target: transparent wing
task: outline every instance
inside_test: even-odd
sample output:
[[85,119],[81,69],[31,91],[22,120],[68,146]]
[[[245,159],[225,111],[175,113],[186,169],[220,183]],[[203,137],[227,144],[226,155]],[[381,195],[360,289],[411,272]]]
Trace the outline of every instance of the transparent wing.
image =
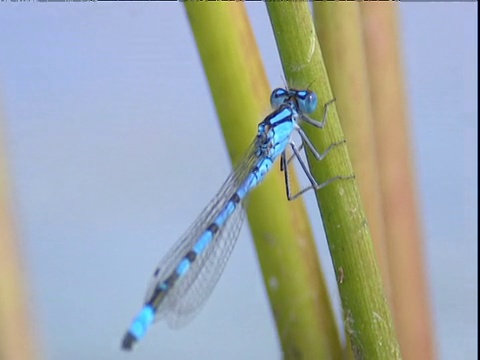
[[168,325],[172,328],[178,328],[185,325],[194,318],[213,290],[221,275],[235,244],[239,234],[245,215],[243,207],[239,205],[219,233],[214,239],[212,244],[202,253],[198,256],[195,262],[193,262],[190,270],[172,290],[167,296],[166,301],[166,317]]
[[[157,310],[156,320],[166,319],[170,327],[177,328],[187,324],[196,315],[211,293],[219,278],[232,251],[239,234],[245,215],[242,201],[237,206],[226,222],[219,230],[206,248],[196,258],[191,264],[187,273],[178,279],[174,285],[168,292]],[[257,154],[257,141],[255,140],[250,146],[242,159],[224,183],[219,191],[190,227],[178,241],[167,253],[160,262],[155,271],[146,294],[146,302],[151,297],[156,287],[161,283],[175,270],[179,263],[191,249],[208,227],[225,207],[228,202],[238,189],[239,185],[244,183],[246,179],[253,169],[259,158]]]

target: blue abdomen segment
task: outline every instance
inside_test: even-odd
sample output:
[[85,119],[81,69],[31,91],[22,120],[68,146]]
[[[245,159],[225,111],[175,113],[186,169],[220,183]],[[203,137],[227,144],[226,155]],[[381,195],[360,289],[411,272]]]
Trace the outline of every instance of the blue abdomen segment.
[[211,241],[213,237],[213,233],[210,231],[208,231],[203,234],[194,246],[193,249],[197,254],[203,252],[203,251],[208,245]]
[[184,276],[190,269],[190,265],[195,261],[196,257],[202,253],[211,243],[219,229],[223,227],[226,222],[237,208],[242,198],[236,192],[225,205],[223,209],[208,227],[193,246],[192,250],[179,262],[175,270],[176,276],[173,277],[174,281],[168,285],[169,278],[158,286],[158,290],[162,292],[168,291],[180,277]]
[[148,329],[153,322],[155,317],[155,312],[152,306],[146,305],[132,322],[132,323],[125,336],[122,342],[122,348],[126,350],[130,350],[134,343],[142,339]]
[[298,127],[297,121],[303,114],[312,112],[316,106],[316,96],[313,92],[284,89],[277,89],[272,92],[271,102],[275,110],[259,124],[257,136],[242,161],[234,170],[215,197],[200,215],[188,231],[164,257],[154,272],[152,281],[146,296],[144,306],[132,322],[122,341],[122,349],[130,350],[136,342],[142,339],[155,318],[166,319],[171,327],[184,324],[191,319],[206,300],[216,284],[237,239],[245,215],[241,208],[243,199],[262,182],[278,157],[282,155],[290,141],[291,134]]
[[242,184],[237,192],[238,196],[243,199],[246,195],[262,182],[266,175],[269,171],[273,163],[272,159],[265,157],[259,161],[247,178]]

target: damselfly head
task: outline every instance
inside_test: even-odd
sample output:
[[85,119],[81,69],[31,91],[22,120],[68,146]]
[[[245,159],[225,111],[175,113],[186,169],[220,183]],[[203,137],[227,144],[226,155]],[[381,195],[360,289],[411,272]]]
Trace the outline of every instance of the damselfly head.
[[296,92],[295,97],[297,101],[299,109],[301,113],[309,114],[315,111],[318,105],[318,100],[317,96],[314,91],[306,90],[301,90]]
[[287,90],[283,88],[278,88],[274,90],[273,90],[271,94],[270,101],[272,108],[277,109],[281,105],[291,96],[290,91]]

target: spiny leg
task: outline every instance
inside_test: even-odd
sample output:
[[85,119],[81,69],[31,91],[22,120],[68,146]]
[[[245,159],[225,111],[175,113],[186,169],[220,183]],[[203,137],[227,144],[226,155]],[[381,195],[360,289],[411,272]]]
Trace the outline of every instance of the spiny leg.
[[[346,141],[345,140],[331,145],[323,154],[319,154],[303,130],[299,127],[295,130],[297,130],[302,139],[302,143],[297,150],[301,151],[306,143],[311,150],[315,157],[319,160],[323,159],[327,155],[331,148]],[[303,113],[301,117],[303,121],[314,126],[318,128],[323,129],[326,123],[328,116],[328,112],[329,106],[336,100],[335,98],[325,103],[324,107],[324,111],[322,121],[318,121],[311,118],[304,114]],[[286,160],[288,165],[294,157],[293,155]]]
[[[300,152],[304,147],[306,143],[307,146],[311,151],[315,158],[319,161],[323,160],[328,154],[332,149],[342,144],[346,143],[346,140],[344,139],[340,141],[334,143],[329,146],[323,153],[319,153],[318,151],[305,133],[300,127],[296,129],[302,139],[302,144],[296,149]],[[295,156],[293,153],[288,159],[287,161],[287,165],[290,163]]]
[[[318,184],[309,170],[306,164],[302,158],[301,158],[299,150],[292,141],[289,146],[292,148],[293,153],[292,157],[296,157],[298,160],[302,169],[311,183],[311,185],[303,189],[296,194],[292,195],[290,187],[290,180],[289,176],[288,163],[286,159],[285,153],[282,154],[281,159],[281,167],[285,172],[285,182],[286,186],[287,198],[290,201],[295,199],[307,191],[311,189],[317,191],[327,186],[333,182],[337,180],[343,180],[352,179],[356,176],[352,175],[348,176],[337,176],[329,179],[322,183]],[[332,144],[322,155],[326,155],[328,153],[329,149],[333,148]]]
[[346,140],[344,139],[340,141],[330,144],[328,148],[322,153],[319,153],[318,151],[313,144],[306,134],[301,128],[296,129],[302,139],[302,146],[301,146],[296,150],[300,151],[304,146],[305,145],[309,148],[316,159],[316,160],[320,161],[324,159],[332,149],[336,147],[345,143],[346,143]]

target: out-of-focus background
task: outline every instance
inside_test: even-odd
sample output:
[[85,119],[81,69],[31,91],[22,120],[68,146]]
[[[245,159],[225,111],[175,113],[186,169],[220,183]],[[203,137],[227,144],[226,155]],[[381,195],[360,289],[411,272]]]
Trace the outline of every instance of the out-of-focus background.
[[[32,322],[43,359],[62,360],[99,359],[280,359],[281,352],[247,225],[243,230],[235,250],[218,285],[202,312],[187,328],[173,332],[163,324],[156,325],[132,355],[120,352],[120,338],[141,304],[149,277],[158,261],[219,188],[231,169],[207,84],[183,7],[180,3],[153,3],[57,4],[1,4],[0,29],[3,41],[0,56],[0,87],[17,225],[28,280]],[[425,252],[440,359],[477,359],[477,169],[477,5],[473,3],[403,3],[399,5],[407,90],[410,103],[412,140],[425,238]],[[283,85],[281,67],[265,6],[261,3],[247,3],[249,13],[272,87]],[[335,283],[321,224],[314,224],[318,246],[332,290]],[[317,213],[313,193],[305,197],[311,212]],[[338,296],[332,291],[339,310]]]

